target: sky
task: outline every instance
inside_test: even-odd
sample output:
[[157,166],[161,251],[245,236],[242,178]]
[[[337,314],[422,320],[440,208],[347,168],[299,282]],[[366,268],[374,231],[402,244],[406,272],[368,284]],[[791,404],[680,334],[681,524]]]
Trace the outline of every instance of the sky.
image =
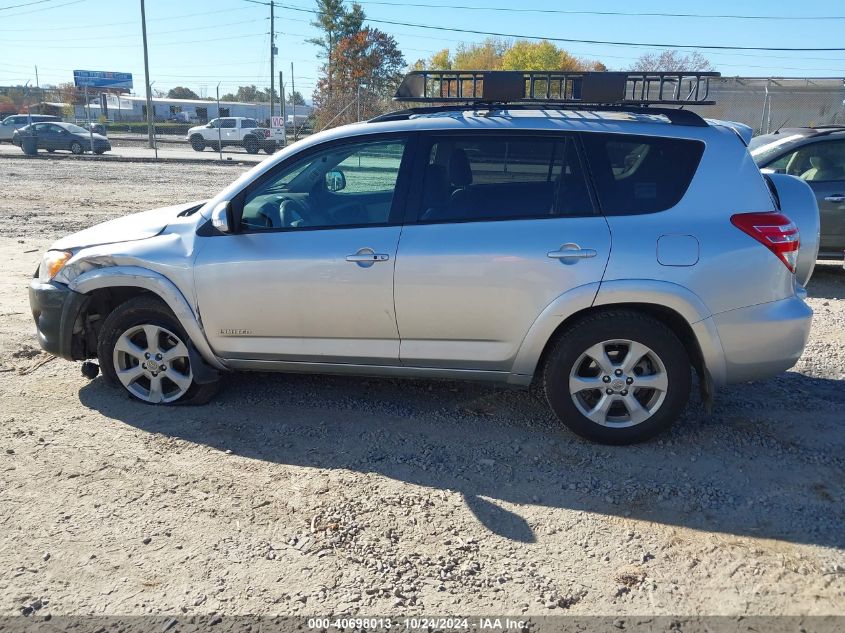
[[[797,3],[780,0],[710,0],[706,3],[659,0],[594,0],[587,2],[532,0],[360,0],[370,25],[394,35],[409,64],[441,49],[484,40],[485,35],[422,28],[413,24],[526,36],[654,44],[810,48],[844,48],[845,2],[833,0]],[[0,85],[36,84],[36,65],[40,86],[71,81],[73,69],[132,72],[136,94],[143,94],[144,76],[139,0],[0,0]],[[269,87],[269,6],[248,0],[145,0],[152,88],[164,91],[181,84],[204,96],[214,96],[219,82],[220,95],[247,84]],[[845,51],[813,51],[700,50],[720,72],[727,76],[845,76]],[[310,24],[314,0],[276,0],[276,75],[283,69],[288,93],[293,62],[295,86],[310,102],[319,71],[318,49],[304,40],[319,34]],[[639,56],[664,49],[645,46],[573,43],[557,43],[576,56],[600,60],[612,70],[624,70]],[[593,15],[541,12],[550,10],[575,11],[765,16],[769,19],[725,17],[672,17],[637,15]]]

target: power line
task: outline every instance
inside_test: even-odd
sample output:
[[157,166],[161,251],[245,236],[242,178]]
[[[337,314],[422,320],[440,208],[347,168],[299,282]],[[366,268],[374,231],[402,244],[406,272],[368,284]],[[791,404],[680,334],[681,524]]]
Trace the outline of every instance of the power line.
[[[64,3],[62,4],[49,6],[22,12],[11,14],[7,14],[2,17],[6,18],[13,17],[24,15],[27,15],[32,13],[45,11],[53,9],[71,5],[78,4],[85,0],[73,0],[73,1]],[[26,6],[25,4],[20,6]],[[10,6],[5,8],[11,8]]]
[[15,5],[9,5],[4,7],[0,7],[0,11],[17,8],[30,6],[47,2],[56,1],[54,0],[34,0],[36,1]]
[[427,3],[394,2],[379,0],[356,0],[359,4],[403,7],[432,8],[483,11],[496,12],[584,15],[639,17],[699,18],[706,19],[772,20],[844,20],[845,16],[806,16],[715,14],[676,13],[660,12],[639,12],[583,10],[547,9],[477,6],[433,4]]

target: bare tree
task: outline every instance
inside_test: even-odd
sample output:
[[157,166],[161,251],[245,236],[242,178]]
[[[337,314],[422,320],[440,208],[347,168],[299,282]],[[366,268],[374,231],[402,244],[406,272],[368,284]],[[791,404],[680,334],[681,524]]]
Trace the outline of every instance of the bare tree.
[[657,72],[698,71],[703,72],[715,70],[712,63],[698,51],[686,54],[674,49],[664,51],[660,54],[652,53],[644,55],[636,60],[629,70],[634,71],[653,71]]

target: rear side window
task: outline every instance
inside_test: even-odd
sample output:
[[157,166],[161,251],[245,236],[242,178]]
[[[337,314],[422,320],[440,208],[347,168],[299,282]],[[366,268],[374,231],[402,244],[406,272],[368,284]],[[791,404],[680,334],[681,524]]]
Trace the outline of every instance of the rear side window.
[[222,119],[221,120],[220,128],[226,129],[227,128],[235,128],[236,126],[236,120],[234,119],[224,119],[226,118]]
[[418,219],[422,222],[477,221],[592,214],[593,210],[573,137],[529,137],[476,135],[471,137],[457,136],[434,137],[429,143],[423,177],[422,203]]
[[704,150],[704,143],[693,140],[609,134],[591,134],[582,135],[589,165],[595,181],[599,201],[604,212],[609,215],[628,215],[657,212],[670,208],[680,201],[694,176]]
[[245,129],[257,128],[259,126],[256,120],[250,119],[243,119],[241,123],[241,127]]

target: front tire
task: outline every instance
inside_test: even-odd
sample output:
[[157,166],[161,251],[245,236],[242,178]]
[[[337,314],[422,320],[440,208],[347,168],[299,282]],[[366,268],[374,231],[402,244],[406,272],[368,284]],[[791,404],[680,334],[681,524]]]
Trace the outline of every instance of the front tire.
[[587,317],[567,330],[553,343],[542,368],[542,386],[550,406],[559,419],[573,432],[595,442],[620,445],[644,441],[668,429],[681,414],[688,401],[691,385],[691,365],[683,344],[665,324],[645,314],[627,310],[611,310]]
[[202,136],[198,135],[194,135],[190,137],[190,143],[193,150],[199,152],[203,151],[205,149],[206,145],[205,141]]
[[133,398],[149,404],[203,404],[209,401],[217,391],[218,383],[200,384],[195,381],[188,348],[190,341],[177,319],[163,302],[156,297],[142,296],[129,300],[115,308],[104,321],[98,340],[98,358],[104,376],[108,382],[121,387]]
[[75,155],[81,155],[85,152],[83,146],[79,141],[75,141],[70,144],[70,149],[71,153]]

